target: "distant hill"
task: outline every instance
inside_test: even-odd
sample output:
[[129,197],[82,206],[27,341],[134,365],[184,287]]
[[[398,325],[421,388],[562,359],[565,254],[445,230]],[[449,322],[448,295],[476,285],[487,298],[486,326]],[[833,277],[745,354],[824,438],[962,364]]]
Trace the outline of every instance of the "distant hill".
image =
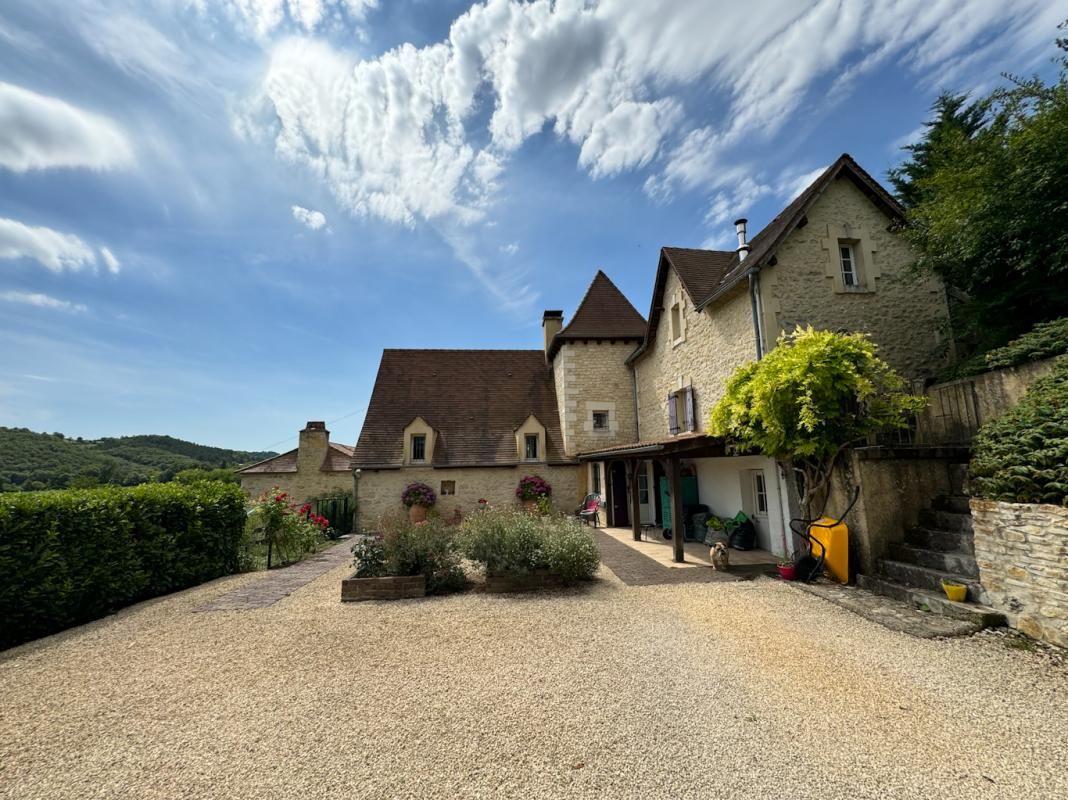
[[23,428],[0,428],[0,491],[48,489],[102,484],[131,485],[145,482],[169,480],[182,470],[196,468],[232,468],[274,456],[275,452],[248,452],[205,446],[164,435],[142,435],[92,440],[72,439],[60,434],[39,433]]

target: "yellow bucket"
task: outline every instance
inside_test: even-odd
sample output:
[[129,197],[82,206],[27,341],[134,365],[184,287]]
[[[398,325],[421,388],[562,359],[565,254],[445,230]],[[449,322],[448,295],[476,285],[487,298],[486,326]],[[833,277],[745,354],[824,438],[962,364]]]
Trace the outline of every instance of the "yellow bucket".
[[967,586],[949,582],[942,580],[942,587],[948,599],[955,602],[964,602],[967,595]]

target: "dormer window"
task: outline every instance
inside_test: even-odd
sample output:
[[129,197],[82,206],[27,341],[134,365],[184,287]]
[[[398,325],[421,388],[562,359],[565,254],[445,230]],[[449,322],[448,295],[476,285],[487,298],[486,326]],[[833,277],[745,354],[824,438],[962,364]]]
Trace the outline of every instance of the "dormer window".
[[540,462],[545,460],[546,449],[545,428],[535,416],[531,415],[515,432],[516,454],[517,460],[521,462]]
[[525,459],[529,461],[535,461],[539,459],[538,448],[538,444],[539,436],[536,434],[525,434]]
[[425,462],[426,458],[426,434],[413,434],[411,437],[411,462]]
[[856,288],[859,284],[856,260],[854,250],[852,244],[840,244],[840,261],[843,284],[846,288]]

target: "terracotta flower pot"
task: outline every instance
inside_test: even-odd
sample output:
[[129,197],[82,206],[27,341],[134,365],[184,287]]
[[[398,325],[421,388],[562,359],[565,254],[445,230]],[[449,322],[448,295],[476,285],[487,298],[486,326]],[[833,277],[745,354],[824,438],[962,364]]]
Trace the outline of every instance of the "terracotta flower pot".
[[796,577],[796,566],[792,564],[787,565],[778,565],[777,569],[782,579],[788,581],[793,581]]
[[522,501],[522,506],[525,511],[532,514],[537,513],[538,509],[538,501],[534,499],[527,499]]
[[427,517],[427,508],[419,505],[414,505],[409,507],[409,519],[412,524],[418,524],[426,521]]

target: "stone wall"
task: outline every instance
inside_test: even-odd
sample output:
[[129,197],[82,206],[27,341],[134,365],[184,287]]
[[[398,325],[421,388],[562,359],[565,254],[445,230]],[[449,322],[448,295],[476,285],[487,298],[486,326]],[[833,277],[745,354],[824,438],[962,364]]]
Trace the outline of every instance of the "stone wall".
[[[929,377],[946,364],[951,352],[948,309],[944,289],[938,279],[918,277],[910,270],[916,256],[902,235],[889,231],[890,220],[845,176],[835,181],[809,211],[807,224],[791,233],[777,252],[778,264],[760,272],[766,344],[772,347],[780,331],[810,324],[818,329],[867,331],[879,346],[879,355],[909,379]],[[853,243],[864,286],[853,289],[843,288],[836,246],[839,238]]]
[[971,502],[976,559],[980,569],[980,578],[992,605],[1005,613],[1011,625],[1034,638],[1068,647],[1068,508],[1049,505],[1011,504],[972,498]]
[[917,417],[917,442],[924,444],[970,443],[975,434],[982,425],[1014,407],[1022,398],[1031,383],[1049,373],[1056,359],[1052,358],[986,373],[929,387],[926,391],[929,406]]
[[340,492],[352,493],[353,489],[353,480],[351,472],[323,472],[317,466],[308,470],[301,470],[296,473],[261,473],[241,476],[241,488],[252,497],[254,497],[277,486],[301,502],[327,493]]
[[[513,506],[518,503],[515,493],[519,480],[526,475],[539,475],[552,485],[554,505],[561,511],[570,512],[577,508],[583,496],[584,484],[580,490],[580,466],[531,465],[515,467],[481,467],[438,469],[427,467],[416,467],[391,470],[362,470],[359,477],[357,502],[360,529],[371,530],[384,514],[405,510],[400,499],[404,487],[416,481],[427,483],[440,496],[435,511],[448,519],[459,509],[464,515],[475,510],[482,497],[497,506]],[[456,494],[441,496],[441,481],[455,481]]]
[[861,496],[845,521],[849,530],[850,560],[850,573],[875,574],[878,570],[878,559],[885,557],[891,543],[903,541],[905,530],[918,524],[920,511],[928,507],[937,496],[961,493],[953,472],[963,470],[963,465],[952,461],[945,453],[935,450],[872,447],[851,450],[840,458],[833,476],[826,512],[831,518],[839,518],[852,500],[855,487],[861,486]]
[[[581,341],[564,343],[552,362],[566,452],[570,455],[634,441],[637,433],[634,406],[634,385],[630,368],[625,362],[638,346],[632,342],[614,342]],[[595,409],[609,411],[609,431],[593,431],[592,413]]]
[[[726,380],[736,367],[756,358],[756,343],[748,289],[746,285],[708,310],[697,312],[674,271],[668,269],[664,291],[665,312],[660,315],[654,342],[637,363],[638,398],[641,440],[659,439],[669,435],[667,403],[668,393],[688,385],[693,385],[696,405],[695,421],[699,431],[706,427],[710,410],[724,393]],[[679,298],[686,338],[677,344],[671,340],[669,307]]]

